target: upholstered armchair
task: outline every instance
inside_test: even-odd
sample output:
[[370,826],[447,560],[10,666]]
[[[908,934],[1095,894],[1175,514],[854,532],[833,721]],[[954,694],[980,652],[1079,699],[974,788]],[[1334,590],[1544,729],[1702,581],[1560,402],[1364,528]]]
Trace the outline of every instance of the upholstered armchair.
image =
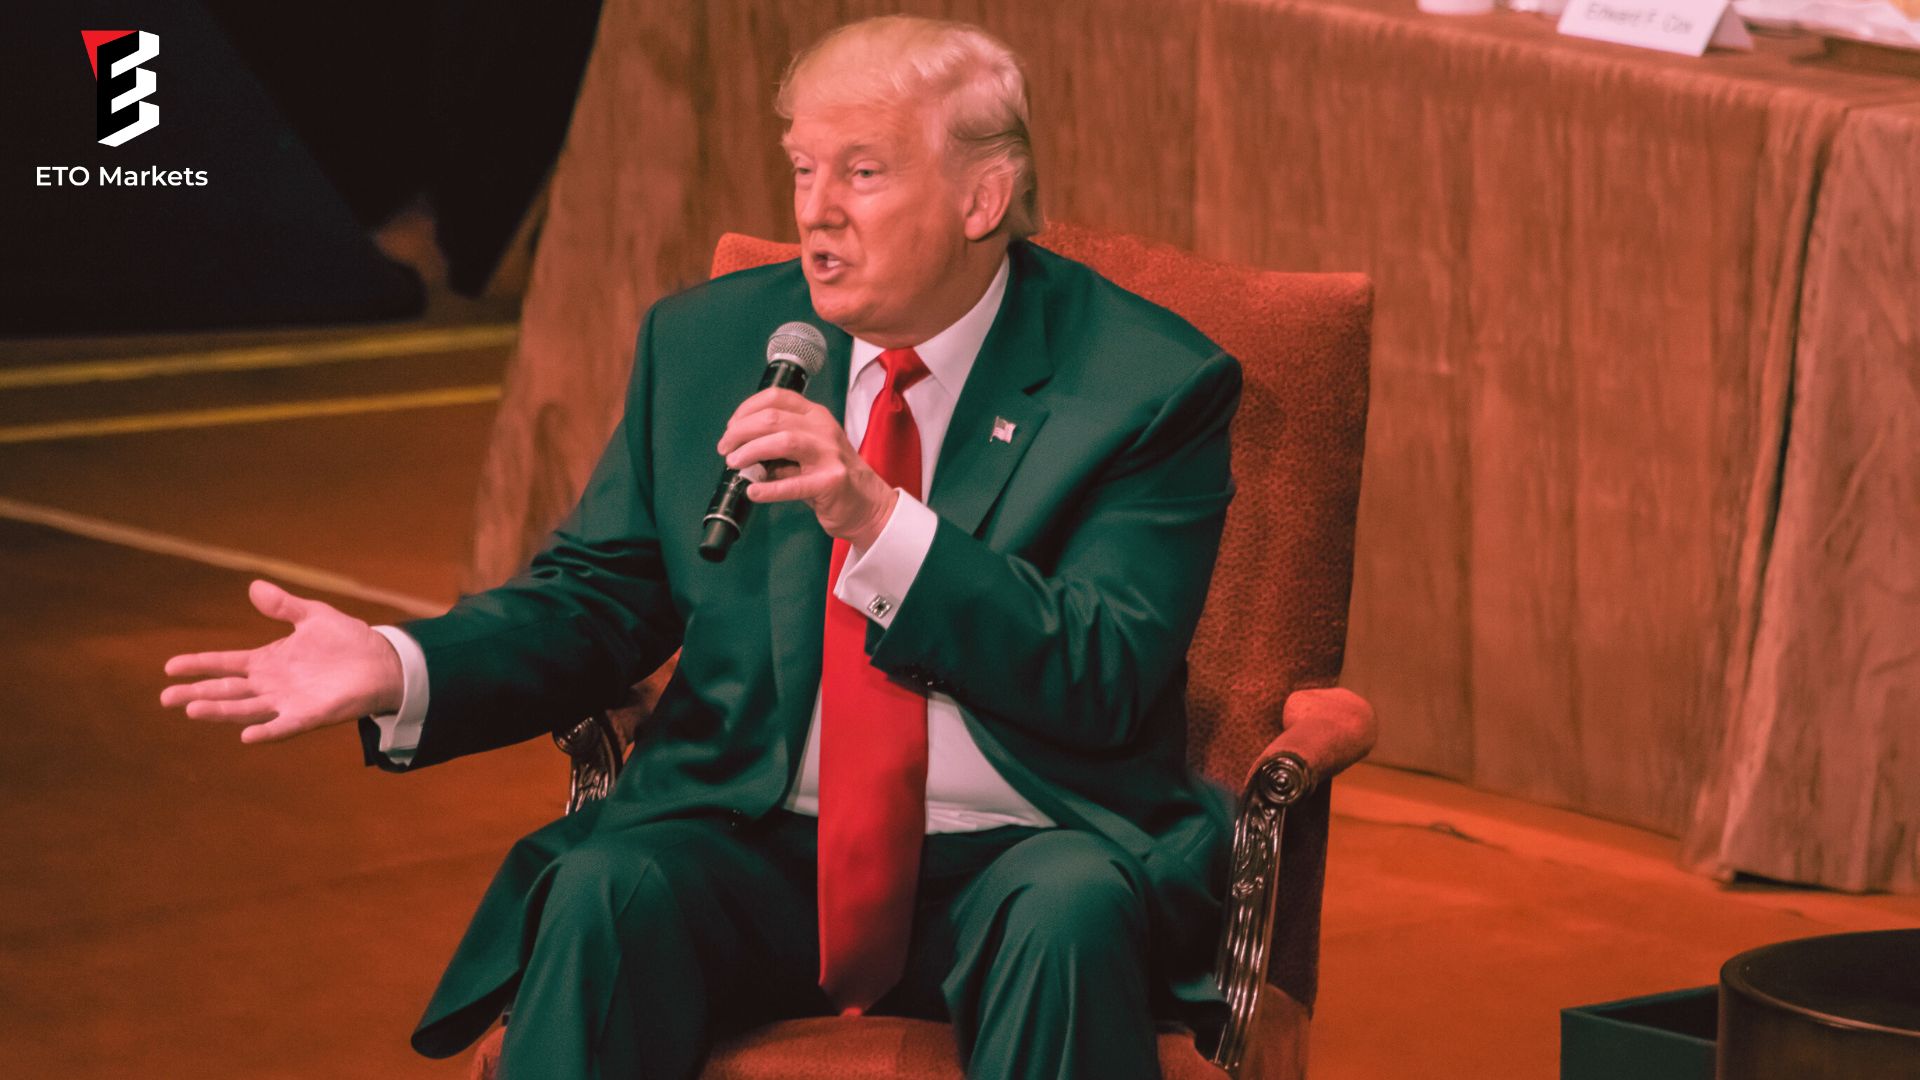
[[[1036,239],[1042,246],[1089,264],[1116,283],[1181,314],[1243,363],[1246,387],[1232,433],[1237,494],[1229,514],[1207,605],[1189,656],[1190,760],[1201,773],[1240,792],[1217,973],[1231,1017],[1218,1045],[1197,1046],[1191,1032],[1164,1032],[1160,1039],[1162,1071],[1167,1078],[1304,1076],[1309,1019],[1315,995],[1331,777],[1370,752],[1376,731],[1372,710],[1362,698],[1336,687],[1344,648],[1368,388],[1370,284],[1362,275],[1274,273],[1224,265],[1125,236],[1057,225]],[[705,1080],[768,1080],[962,1077],[946,1025],[898,1018],[813,1018],[775,1023],[715,1048]],[[555,739],[574,759],[568,811],[606,794],[618,774],[633,733],[665,680],[665,670],[641,686],[625,707],[586,719]],[[721,239],[712,265],[715,276],[796,256],[795,247],[731,234]],[[501,1039],[496,1030],[474,1060],[474,1076],[491,1078]]]

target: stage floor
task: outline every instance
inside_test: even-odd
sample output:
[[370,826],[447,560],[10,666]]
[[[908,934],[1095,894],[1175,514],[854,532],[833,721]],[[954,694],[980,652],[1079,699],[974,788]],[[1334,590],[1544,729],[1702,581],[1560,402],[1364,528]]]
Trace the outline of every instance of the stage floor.
[[[513,839],[556,815],[565,785],[562,756],[538,742],[399,778],[360,767],[354,734],[342,728],[280,746],[241,747],[234,729],[186,720],[157,706],[163,659],[180,650],[250,646],[274,632],[245,602],[245,582],[259,572],[324,584],[326,598],[377,621],[451,601],[506,344],[224,372],[128,377],[106,384],[0,385],[0,744],[0,831],[9,868],[0,877],[0,1035],[11,1075],[30,1077],[455,1077],[466,1062],[425,1062],[406,1049],[406,1034],[500,856]],[[1315,1080],[1555,1076],[1560,1007],[1713,982],[1724,958],[1756,944],[1797,936],[1920,923],[1920,901],[1753,887],[1729,890],[1673,870],[1671,840],[1390,770],[1364,767],[1338,782],[1326,905],[1323,993],[1312,1053]],[[317,340],[381,337],[363,327]],[[102,358],[68,354],[34,366]]]

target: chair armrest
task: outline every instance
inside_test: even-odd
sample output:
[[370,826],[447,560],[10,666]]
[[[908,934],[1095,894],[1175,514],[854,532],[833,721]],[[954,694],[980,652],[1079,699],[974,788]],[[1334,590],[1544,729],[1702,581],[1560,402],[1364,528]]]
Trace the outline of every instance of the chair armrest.
[[569,792],[565,812],[570,814],[608,794],[617,780],[639,727],[652,712],[677,665],[677,653],[643,682],[634,685],[620,704],[603,712],[593,714],[554,734],[555,743],[571,757]]
[[589,715],[564,731],[556,731],[553,736],[556,745],[570,757],[570,781],[565,813],[571,814],[609,794],[624,766],[625,752],[631,741],[631,728],[623,732],[614,717],[616,709]]
[[1290,694],[1282,707],[1282,731],[1264,750],[1251,768],[1247,782],[1250,786],[1269,764],[1285,753],[1296,754],[1309,773],[1307,790],[1367,757],[1377,740],[1377,721],[1371,705],[1361,696],[1343,688],[1300,689]]
[[1255,762],[1239,801],[1235,820],[1232,859],[1215,977],[1229,1007],[1228,1021],[1212,1061],[1236,1077],[1245,1059],[1262,985],[1266,980],[1274,931],[1274,912],[1280,889],[1281,842],[1287,809],[1301,801],[1332,776],[1365,757],[1374,744],[1377,729],[1372,707],[1362,698],[1342,688],[1304,689],[1290,694],[1282,709],[1282,730]]

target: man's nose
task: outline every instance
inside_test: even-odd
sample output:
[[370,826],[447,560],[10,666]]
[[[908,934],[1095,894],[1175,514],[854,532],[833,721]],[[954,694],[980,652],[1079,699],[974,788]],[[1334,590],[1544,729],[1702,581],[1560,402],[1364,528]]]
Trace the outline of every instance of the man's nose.
[[840,185],[831,177],[817,174],[805,190],[798,192],[796,202],[797,224],[804,229],[831,228],[842,224],[844,220]]

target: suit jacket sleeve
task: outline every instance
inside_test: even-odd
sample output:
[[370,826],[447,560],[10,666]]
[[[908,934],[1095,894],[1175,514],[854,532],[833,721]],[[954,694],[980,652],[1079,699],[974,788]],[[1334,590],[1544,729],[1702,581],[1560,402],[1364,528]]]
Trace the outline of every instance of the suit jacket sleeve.
[[1159,713],[1164,695],[1184,692],[1184,658],[1204,603],[1233,486],[1229,467],[1229,427],[1240,391],[1240,367],[1230,356],[1219,354],[1197,367],[1123,451],[1110,461],[1079,506],[1067,538],[1050,568],[999,550],[943,519],[920,572],[885,631],[870,636],[872,661],[888,672],[949,693],[985,723],[1003,722],[1064,747],[1096,751],[1124,746],[1141,733],[1143,720]]
[[402,625],[424,650],[429,683],[429,710],[412,764],[413,768],[535,737],[618,701],[627,688],[653,670],[678,647],[683,627],[668,590],[652,508],[651,466],[646,454],[653,318],[651,312],[641,328],[625,414],[593,472],[577,506],[522,575],[499,587],[465,598],[445,615]]

